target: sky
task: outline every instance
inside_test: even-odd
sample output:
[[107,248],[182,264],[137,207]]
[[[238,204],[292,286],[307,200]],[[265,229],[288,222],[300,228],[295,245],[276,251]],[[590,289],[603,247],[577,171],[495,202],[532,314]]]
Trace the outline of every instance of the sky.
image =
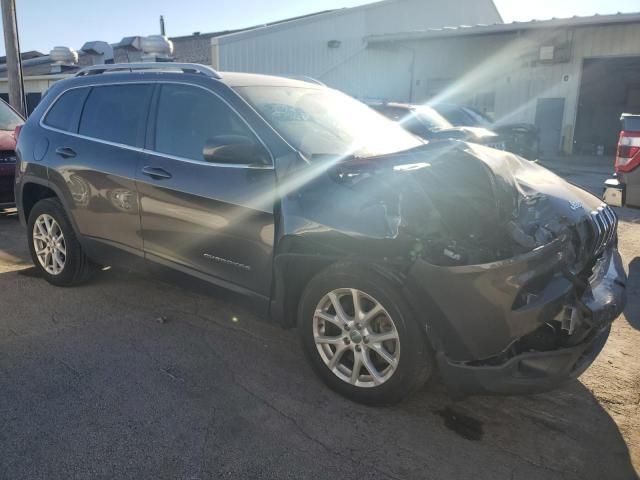
[[[164,14],[168,36],[188,35],[196,31],[207,32],[244,27],[327,9],[354,6],[370,2],[366,0],[233,0],[215,2],[211,0],[110,0],[100,2],[83,0],[16,0],[21,51],[36,50],[46,53],[55,46],[70,46],[78,50],[86,41],[103,40],[113,44],[126,36],[146,35],[159,33],[159,15]],[[516,20],[544,19],[558,17],[640,11],[640,0],[494,0],[506,23]],[[0,54],[4,55],[4,40],[0,37]]]

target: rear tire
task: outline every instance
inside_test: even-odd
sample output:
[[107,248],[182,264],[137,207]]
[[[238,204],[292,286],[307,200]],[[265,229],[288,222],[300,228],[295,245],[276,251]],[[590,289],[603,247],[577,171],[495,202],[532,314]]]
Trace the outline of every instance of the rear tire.
[[67,287],[77,285],[86,282],[95,271],[94,265],[85,255],[63,207],[57,198],[48,198],[40,201],[32,208],[28,220],[28,230],[29,248],[33,262],[45,280],[54,285]]
[[425,332],[421,329],[399,287],[374,270],[353,264],[336,264],[319,273],[308,284],[301,298],[298,317],[298,328],[304,351],[315,371],[330,388],[357,402],[374,405],[387,405],[399,402],[425,384],[434,371],[434,356]]

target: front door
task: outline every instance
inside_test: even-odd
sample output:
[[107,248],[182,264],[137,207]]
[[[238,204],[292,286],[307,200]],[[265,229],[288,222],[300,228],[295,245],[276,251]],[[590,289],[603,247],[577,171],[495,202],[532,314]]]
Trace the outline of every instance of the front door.
[[540,132],[540,146],[543,156],[552,156],[557,154],[561,151],[562,133],[563,118],[564,112],[564,98],[542,98],[537,100],[537,104],[535,120],[535,124],[538,128]]
[[141,204],[141,215],[145,255],[150,260],[182,270],[220,280],[228,286],[238,286],[265,296],[269,296],[274,238],[274,218],[272,194],[275,186],[275,177],[272,165],[226,164],[205,162],[203,148],[213,139],[227,137],[249,139],[259,145],[259,140],[249,127],[224,100],[211,91],[199,86],[175,83],[166,83],[158,86],[152,120],[153,130],[146,154],[138,169],[137,181]]

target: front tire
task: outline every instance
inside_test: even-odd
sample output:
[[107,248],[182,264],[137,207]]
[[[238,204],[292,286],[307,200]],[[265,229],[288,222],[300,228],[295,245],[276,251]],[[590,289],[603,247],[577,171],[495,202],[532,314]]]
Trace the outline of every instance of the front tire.
[[350,264],[339,264],[330,267],[320,273],[309,282],[302,296],[299,307],[298,328],[304,350],[315,371],[330,388],[355,401],[367,404],[380,405],[397,403],[422,386],[433,373],[434,357],[425,334],[420,327],[399,288],[382,275],[370,269]]
[[34,264],[44,278],[50,283],[57,286],[73,286],[87,281],[95,269],[84,253],[63,207],[57,198],[48,198],[40,201],[32,208],[28,220],[28,235],[30,252]]

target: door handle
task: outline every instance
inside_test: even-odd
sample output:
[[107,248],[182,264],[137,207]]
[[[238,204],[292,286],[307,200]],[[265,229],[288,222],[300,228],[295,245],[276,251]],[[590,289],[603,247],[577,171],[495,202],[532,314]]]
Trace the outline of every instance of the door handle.
[[76,156],[76,152],[72,149],[68,147],[58,147],[55,151],[56,154],[64,158],[72,158]]
[[157,167],[146,166],[142,168],[142,173],[154,179],[159,180],[164,179],[168,179],[172,178],[172,175],[164,169]]

